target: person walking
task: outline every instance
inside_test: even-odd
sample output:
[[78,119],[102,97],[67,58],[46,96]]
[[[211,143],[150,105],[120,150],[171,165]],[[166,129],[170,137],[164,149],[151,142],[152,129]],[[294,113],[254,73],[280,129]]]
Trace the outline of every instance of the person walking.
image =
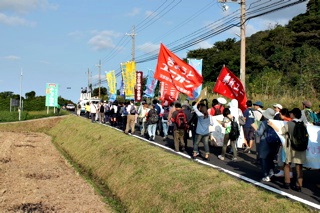
[[204,159],[208,161],[210,160],[209,155],[210,154],[209,149],[209,127],[211,123],[211,120],[209,116],[207,108],[204,104],[200,104],[198,110],[198,105],[201,99],[200,97],[199,99],[193,107],[194,113],[198,116],[196,128],[195,134],[196,133],[195,139],[195,143],[193,145],[193,159],[194,159],[199,155],[199,151],[198,146],[199,148],[199,144],[201,141],[204,145],[205,152],[205,156]]
[[271,176],[275,175],[274,174],[274,157],[277,153],[279,144],[274,143],[269,143],[267,140],[267,133],[268,128],[273,128],[268,125],[269,119],[273,119],[275,112],[273,109],[269,108],[262,113],[261,123],[259,127],[254,123],[252,126],[256,131],[257,136],[261,137],[260,138],[259,153],[259,158],[261,165],[262,177],[263,175],[262,181],[267,182],[271,182]]
[[127,108],[127,113],[128,111],[126,126],[125,133],[128,134],[130,129],[131,129],[131,134],[134,134],[135,128],[136,115],[137,113],[136,106],[134,105],[134,101],[132,100],[131,99],[130,103]]
[[[226,151],[228,142],[229,142],[229,135],[232,130],[231,129],[231,121],[234,121],[235,119],[233,115],[231,115],[231,112],[229,108],[225,108],[223,111],[223,115],[224,117],[222,123],[222,125],[225,129],[224,141],[223,142],[222,153],[217,157],[221,160],[224,160],[225,158]],[[236,161],[237,159],[237,155],[236,140],[238,139],[236,139],[230,140],[230,141],[233,152],[233,156],[232,161]]]
[[90,110],[91,118],[91,122],[94,123],[95,121],[97,110],[97,109],[94,103],[92,102],[90,102]]
[[175,102],[175,106],[176,112],[175,110],[172,114],[171,120],[174,126],[173,128],[174,134],[174,143],[175,151],[179,152],[181,146],[181,151],[185,151],[186,145],[184,142],[184,136],[186,129],[185,130],[187,123],[187,117],[182,109],[181,103],[177,102],[176,104]]
[[149,139],[150,141],[154,141],[155,139],[155,137],[157,125],[159,118],[158,114],[155,108],[155,104],[153,104],[147,114],[148,131]]
[[286,159],[285,157],[284,174],[284,188],[289,190],[290,186],[290,169],[291,163],[295,163],[296,173],[296,182],[294,187],[296,191],[301,192],[301,190],[303,182],[303,165],[306,161],[306,150],[302,151],[298,151],[296,150],[292,147],[292,143],[290,139],[293,138],[294,130],[296,124],[297,126],[297,122],[301,122],[302,113],[300,109],[298,108],[294,108],[289,112],[290,116],[292,119],[292,121],[288,121],[283,127],[279,129],[271,122],[267,123],[278,132],[283,135],[285,135],[286,140],[285,149]]

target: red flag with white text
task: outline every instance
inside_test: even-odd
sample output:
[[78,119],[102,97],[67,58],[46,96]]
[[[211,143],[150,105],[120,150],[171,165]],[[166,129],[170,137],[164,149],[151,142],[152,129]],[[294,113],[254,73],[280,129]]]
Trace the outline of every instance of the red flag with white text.
[[168,101],[168,105],[169,104],[177,100],[180,92],[176,90],[176,89],[172,84],[168,84],[164,82],[160,82],[160,95],[161,93],[160,99],[162,102],[167,101]]
[[224,66],[221,71],[218,77],[214,89],[213,87],[213,92],[220,94],[228,98],[238,100],[239,107],[243,112],[246,108],[246,105],[247,99],[246,95],[245,90],[242,83],[228,68]]
[[202,75],[197,72],[197,70],[182,60],[177,56],[166,48],[163,44],[161,44],[159,53],[157,66],[155,71],[154,78],[159,80],[160,82],[164,82],[168,84],[168,85],[172,84],[178,91],[185,94],[191,98],[193,98],[193,91],[202,84],[203,79]]

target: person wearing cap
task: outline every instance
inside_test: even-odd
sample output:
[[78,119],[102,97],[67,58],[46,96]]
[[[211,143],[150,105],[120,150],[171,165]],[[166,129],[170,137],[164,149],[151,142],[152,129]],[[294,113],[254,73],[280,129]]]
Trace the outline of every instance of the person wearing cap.
[[278,104],[274,104],[273,107],[275,111],[275,115],[273,119],[276,120],[282,120],[280,114],[280,110],[283,108],[282,105]]
[[284,147],[285,151],[286,159],[285,157],[284,174],[284,188],[289,190],[290,186],[290,169],[291,163],[295,163],[296,173],[297,179],[296,180],[295,189],[299,192],[301,192],[301,189],[303,181],[303,173],[302,171],[303,165],[306,161],[306,150],[304,151],[297,151],[291,148],[290,138],[294,137],[293,136],[293,131],[295,124],[296,126],[295,122],[297,122],[301,121],[302,111],[298,108],[294,108],[289,112],[290,116],[292,119],[292,121],[289,121],[281,128],[280,129],[276,126],[270,121],[269,120],[268,125],[275,129],[275,131],[284,136],[286,140],[285,141],[286,146]]
[[311,103],[310,101],[306,100],[302,102],[303,110],[301,111],[302,115],[301,118],[304,123],[310,125],[314,124],[314,122],[312,118],[311,113],[313,113],[311,109],[312,104]]
[[255,118],[256,120],[260,120],[262,116],[263,110],[263,103],[260,101],[256,101],[258,102],[253,103],[254,108],[255,112],[254,110]]
[[252,127],[256,130],[256,134],[260,137],[259,151],[258,149],[259,154],[259,158],[261,165],[262,177],[263,175],[262,181],[266,182],[270,182],[272,178],[270,177],[274,175],[274,168],[275,166],[273,161],[274,157],[277,153],[278,149],[278,145],[269,143],[266,140],[266,134],[265,134],[268,128],[273,128],[268,125],[268,121],[269,119],[273,119],[275,112],[272,108],[267,108],[262,114],[261,123],[259,127],[254,123],[253,122]]

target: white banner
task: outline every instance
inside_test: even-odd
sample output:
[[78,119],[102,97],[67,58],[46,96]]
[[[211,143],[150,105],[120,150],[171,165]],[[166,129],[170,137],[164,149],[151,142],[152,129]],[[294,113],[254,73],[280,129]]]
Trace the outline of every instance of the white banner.
[[[320,169],[320,126],[307,125],[307,130],[309,134],[309,140],[308,147],[306,151],[306,162],[303,166],[307,168],[318,169]],[[218,122],[223,120],[223,115],[219,115],[217,116],[209,116],[211,117],[209,118],[214,120],[210,123],[214,123],[213,128],[215,131],[211,133],[212,135],[215,139],[218,146],[223,146],[223,141],[225,130],[225,128]],[[240,136],[237,142],[237,146],[238,148],[242,147],[242,145],[244,141],[244,136],[242,127],[241,126]],[[286,122],[285,121],[271,120],[278,128],[280,128],[284,126]],[[282,143],[283,145],[285,144],[285,140],[284,136],[280,135],[279,135]]]

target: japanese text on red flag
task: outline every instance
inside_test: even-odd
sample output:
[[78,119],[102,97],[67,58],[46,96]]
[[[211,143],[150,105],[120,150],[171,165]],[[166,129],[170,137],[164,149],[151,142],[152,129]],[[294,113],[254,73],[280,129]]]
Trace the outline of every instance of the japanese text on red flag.
[[154,78],[158,79],[161,82],[165,82],[168,84],[172,84],[178,91],[183,93],[187,95],[193,99],[193,92],[197,87],[201,85],[203,78],[194,68],[186,63],[174,54],[167,49],[163,44],[161,44],[158,59],[158,61],[155,73]]
[[219,75],[213,91],[226,97],[231,99],[235,99],[238,100],[240,110],[244,110],[246,107],[246,103],[247,99],[245,91],[243,86],[241,82],[227,67],[223,67]]

